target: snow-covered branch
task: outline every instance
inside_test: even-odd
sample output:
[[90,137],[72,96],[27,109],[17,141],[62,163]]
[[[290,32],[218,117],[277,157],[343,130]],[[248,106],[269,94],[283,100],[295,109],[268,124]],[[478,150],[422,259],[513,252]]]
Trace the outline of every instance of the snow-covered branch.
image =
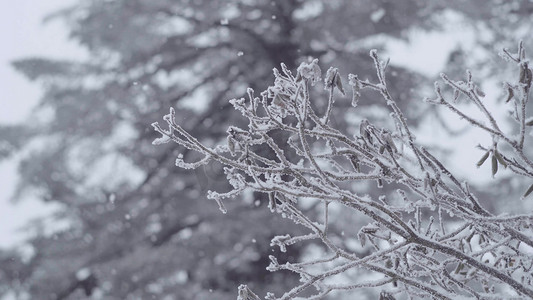
[[[251,88],[247,98],[231,100],[232,105],[249,121],[248,128],[229,127],[226,145],[211,148],[204,145],[177,123],[173,109],[163,118],[168,125],[166,129],[156,122],[152,126],[162,135],[153,144],[173,142],[204,155],[201,160],[189,164],[179,155],[175,165],[184,168],[196,168],[214,160],[225,165],[225,173],[234,190],[226,193],[209,192],[208,197],[217,201],[222,211],[226,212],[224,201],[248,189],[268,194],[270,209],[307,228],[309,234],[301,236],[284,235],[275,237],[270,244],[284,250],[291,245],[309,240],[318,240],[325,245],[328,253],[311,261],[280,262],[272,255],[269,271],[286,270],[300,274],[301,284],[281,295],[268,294],[265,299],[291,299],[304,296],[308,299],[318,299],[330,293],[361,288],[379,288],[388,300],[400,294],[442,299],[465,297],[484,299],[508,297],[533,298],[533,249],[532,214],[493,216],[470,190],[468,184],[460,182],[434,155],[417,143],[404,115],[387,87],[386,70],[388,63],[381,60],[374,49],[370,53],[377,72],[378,82],[363,81],[353,74],[348,76],[353,95],[352,106],[357,106],[362,90],[367,89],[380,93],[396,127],[384,128],[365,120],[361,121],[358,135],[350,136],[332,127],[329,122],[335,99],[335,91],[345,94],[342,78],[337,69],[329,68],[324,80],[324,89],[329,93],[326,99],[313,99],[310,86],[319,83],[322,73],[317,60],[301,64],[295,75],[283,64],[281,72],[274,68],[275,83],[257,97]],[[533,177],[533,164],[524,150],[525,128],[533,123],[526,115],[532,77],[522,44],[516,56],[505,51],[507,59],[518,64],[519,82],[504,85],[516,108],[515,120],[519,123],[519,134],[505,133],[482,101],[484,94],[474,82],[472,74],[468,71],[466,81],[456,81],[442,74],[444,85],[453,91],[453,100],[447,99],[439,84],[435,85],[436,99],[426,99],[431,103],[444,106],[472,125],[480,128],[492,136],[494,141],[477,164],[482,165],[490,156],[494,175],[500,167],[507,167],[519,176]],[[328,227],[331,205],[336,205],[351,211],[355,218],[364,215],[371,221],[359,230],[358,239],[370,252],[363,255],[346,246]],[[378,188],[388,185],[397,191],[375,198],[360,193],[355,182],[377,181]],[[488,122],[471,117],[452,104],[461,96],[466,97],[476,105]],[[322,218],[315,220],[300,207],[303,200],[322,203]],[[239,299],[260,299],[245,286],[240,286]],[[313,101],[327,101],[327,110],[322,114],[314,109]],[[373,276],[364,279],[354,269]],[[502,152],[504,142],[511,150]],[[312,287],[316,288],[314,296],[308,291]],[[524,195],[531,193],[533,186]]]

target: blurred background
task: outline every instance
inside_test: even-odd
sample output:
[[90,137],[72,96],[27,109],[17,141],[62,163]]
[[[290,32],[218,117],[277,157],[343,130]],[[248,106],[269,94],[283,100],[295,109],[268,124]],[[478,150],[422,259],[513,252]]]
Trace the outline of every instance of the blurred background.
[[[498,112],[495,117],[512,130],[501,82],[516,80],[516,69],[496,55],[505,47],[515,51],[519,39],[531,46],[533,1],[522,0],[432,0],[335,0],[251,0],[229,1],[207,0],[24,0],[0,3],[0,36],[4,41],[0,56],[0,299],[236,299],[237,285],[245,282],[262,297],[269,290],[279,295],[299,281],[293,274],[267,272],[268,255],[275,252],[281,260],[296,260],[325,251],[316,245],[295,245],[282,254],[269,245],[273,235],[301,232],[301,228],[270,212],[263,195],[249,193],[228,203],[228,215],[221,214],[216,204],[206,199],[207,189],[228,189],[220,164],[193,171],[174,167],[175,156],[184,150],[172,145],[154,147],[151,143],[157,136],[149,124],[160,121],[171,105],[177,109],[177,121],[208,145],[224,142],[227,124],[245,124],[227,100],[244,96],[248,86],[260,92],[273,82],[272,69],[284,61],[291,69],[311,57],[319,58],[323,70],[336,65],[342,74],[354,73],[365,79],[376,77],[367,51],[376,47],[383,57],[390,57],[389,86],[416,130],[419,142],[428,146],[462,178],[474,183],[482,201],[492,212],[530,210],[532,204],[518,200],[528,184],[503,170],[492,180],[487,165],[476,170],[475,163],[483,153],[473,147],[479,143],[490,145],[491,139],[448,113],[422,102],[422,98],[433,96],[433,83],[442,71],[457,79],[464,77],[464,70],[469,67],[485,92],[487,107]],[[365,93],[357,109],[350,109],[350,98],[337,100],[332,123],[344,132],[355,133],[362,118],[388,126],[388,110],[376,94]],[[356,233],[365,220],[354,220],[338,211],[333,225],[343,232],[345,247],[364,256],[365,249],[357,246]],[[374,183],[360,186],[362,194],[379,195]],[[375,291],[358,290],[358,299],[375,299]],[[475,114],[475,108],[464,101],[460,107]],[[186,159],[194,157],[194,153],[184,152]],[[351,300],[356,294],[344,294]]]

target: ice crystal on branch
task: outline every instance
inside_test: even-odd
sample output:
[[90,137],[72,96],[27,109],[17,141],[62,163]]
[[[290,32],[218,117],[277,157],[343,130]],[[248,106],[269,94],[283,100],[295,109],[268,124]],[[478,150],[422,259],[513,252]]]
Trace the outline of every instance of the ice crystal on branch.
[[[287,270],[300,275],[301,283],[279,297],[269,293],[265,299],[291,299],[314,292],[308,299],[319,299],[330,293],[363,288],[380,288],[383,300],[403,296],[448,299],[462,297],[482,299],[533,298],[532,215],[494,215],[483,207],[466,183],[461,183],[437,157],[415,142],[415,138],[393,96],[389,93],[385,75],[388,62],[381,59],[374,49],[370,53],[377,72],[378,82],[364,81],[349,73],[348,81],[353,90],[352,105],[357,106],[363,88],[380,93],[395,123],[395,128],[383,128],[366,120],[361,121],[358,135],[352,138],[329,125],[329,116],[333,108],[335,87],[344,95],[341,76],[336,68],[330,68],[325,76],[324,84],[329,96],[324,100],[319,97],[312,99],[310,87],[320,81],[322,74],[317,60],[301,64],[295,76],[282,64],[282,72],[274,69],[275,83],[258,97],[249,89],[247,99],[235,99],[230,102],[249,122],[247,128],[229,127],[226,145],[208,148],[175,122],[173,109],[164,119],[169,129],[163,129],[157,122],[152,125],[162,136],[153,143],[174,142],[205,157],[197,162],[185,163],[181,155],[177,160],[177,166],[185,168],[194,168],[214,160],[226,166],[225,173],[234,190],[226,193],[209,192],[209,197],[217,201],[224,212],[223,200],[233,197],[247,189],[268,194],[270,211],[281,214],[308,229],[308,234],[300,236],[278,235],[270,243],[284,251],[293,244],[309,240],[322,242],[327,251],[323,256],[307,261],[292,261],[280,263],[275,256],[270,257],[269,271]],[[453,91],[453,100],[449,101],[440,85],[435,85],[436,99],[426,99],[430,103],[443,106],[493,137],[493,146],[486,148],[478,166],[491,157],[493,176],[500,166],[506,167],[519,176],[533,177],[533,164],[524,152],[525,127],[531,123],[525,115],[532,76],[521,43],[518,56],[505,52],[508,60],[518,63],[519,78],[517,83],[506,83],[504,87],[516,107],[515,121],[520,125],[518,135],[503,132],[481,99],[484,95],[468,72],[465,81],[452,79],[445,75],[441,76],[445,86]],[[332,206],[342,207],[352,213],[355,219],[366,218],[371,221],[359,230],[357,237],[366,254],[356,253],[342,241],[348,238],[329,227]],[[384,188],[381,196],[374,198],[360,193],[354,184],[361,181],[377,182],[378,187],[395,184],[397,193],[387,194]],[[471,100],[483,114],[486,120],[478,120],[469,116],[454,105],[460,94]],[[304,199],[321,207],[322,217],[307,213],[301,204]],[[260,299],[243,284],[239,289],[239,299]],[[312,101],[327,101],[327,109],[323,114],[313,109]],[[342,224],[348,228],[354,224]]]

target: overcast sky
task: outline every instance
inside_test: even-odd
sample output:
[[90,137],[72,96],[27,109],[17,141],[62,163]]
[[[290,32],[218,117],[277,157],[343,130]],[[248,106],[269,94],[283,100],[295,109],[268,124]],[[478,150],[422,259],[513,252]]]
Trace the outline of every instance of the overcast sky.
[[[18,0],[16,1],[0,1],[0,40],[3,44],[0,48],[0,124],[10,124],[22,121],[29,115],[31,107],[36,104],[41,92],[37,84],[28,81],[14,70],[10,65],[11,60],[34,56],[41,56],[79,59],[83,57],[83,52],[76,44],[67,40],[67,33],[62,22],[54,21],[44,24],[42,22],[43,17],[59,8],[67,6],[76,1],[70,0],[46,0],[42,1],[30,0]],[[12,160],[5,162],[0,162],[0,247],[7,247],[20,240],[24,236],[15,230],[33,217],[41,215],[49,210],[37,201],[29,199],[16,205],[10,203],[11,194],[16,183],[16,161]]]

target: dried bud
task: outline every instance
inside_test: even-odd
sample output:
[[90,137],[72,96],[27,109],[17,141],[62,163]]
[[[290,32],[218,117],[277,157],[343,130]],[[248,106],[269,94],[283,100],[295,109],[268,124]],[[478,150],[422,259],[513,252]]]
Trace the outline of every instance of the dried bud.
[[478,168],[482,166],[488,157],[490,152],[491,151],[487,151],[476,164],[476,165]]
[[498,151],[499,150],[494,150],[494,155],[499,163],[500,164],[506,168],[507,168],[507,164],[501,155]]
[[522,199],[523,199],[530,195],[533,191],[533,184],[531,185],[530,185],[528,189],[527,189],[525,193],[522,197]]
[[344,96],[346,95],[345,90],[344,90],[341,77],[339,73],[337,73],[335,77],[335,84],[336,86],[339,90]]
[[520,66],[520,75],[519,82],[525,86],[527,92],[531,86],[532,80],[532,73],[530,69],[529,68],[527,63],[522,63]]
[[507,98],[505,102],[507,103],[514,97],[514,93],[513,89],[509,86],[508,85],[507,92]]
[[491,162],[492,164],[492,176],[494,177],[496,174],[498,170],[498,164],[497,159],[495,155],[493,155],[492,158]]

